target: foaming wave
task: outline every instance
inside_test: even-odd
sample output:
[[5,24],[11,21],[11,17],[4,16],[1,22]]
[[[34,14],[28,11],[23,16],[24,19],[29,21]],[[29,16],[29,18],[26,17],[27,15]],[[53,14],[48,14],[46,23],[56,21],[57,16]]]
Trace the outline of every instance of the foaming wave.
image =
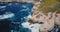
[[12,18],[14,15],[14,13],[5,13],[7,14],[0,15],[0,20],[3,19]]

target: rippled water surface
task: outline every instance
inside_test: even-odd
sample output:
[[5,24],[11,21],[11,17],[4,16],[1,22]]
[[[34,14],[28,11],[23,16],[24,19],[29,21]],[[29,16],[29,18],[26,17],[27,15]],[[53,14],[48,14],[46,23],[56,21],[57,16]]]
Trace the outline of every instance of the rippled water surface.
[[[8,19],[6,20],[11,21],[10,24],[11,22],[10,26],[12,27],[10,27],[12,31],[17,32],[26,32],[31,31],[27,28],[25,28],[21,26],[21,23],[27,20],[27,16],[31,15],[32,14],[32,10],[33,4],[31,3],[16,3],[12,2],[14,3],[0,3],[0,18],[1,22],[3,20],[7,21],[4,19]],[[14,23],[15,23],[15,24],[14,25]]]

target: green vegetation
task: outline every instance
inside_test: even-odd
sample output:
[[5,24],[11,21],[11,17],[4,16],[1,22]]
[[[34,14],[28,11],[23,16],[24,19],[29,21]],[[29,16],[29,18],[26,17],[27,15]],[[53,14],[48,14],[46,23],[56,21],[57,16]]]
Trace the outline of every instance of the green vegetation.
[[46,0],[42,1],[42,2],[39,8],[41,12],[42,10],[45,14],[46,13],[54,11],[58,11],[59,14],[60,12],[58,9],[60,9],[60,1],[56,0]]

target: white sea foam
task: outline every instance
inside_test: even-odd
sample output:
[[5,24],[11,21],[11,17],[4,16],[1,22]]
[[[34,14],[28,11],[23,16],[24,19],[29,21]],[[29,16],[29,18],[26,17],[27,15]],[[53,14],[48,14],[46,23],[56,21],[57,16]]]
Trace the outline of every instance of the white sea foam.
[[5,6],[0,6],[0,9],[3,8],[7,7]]
[[13,13],[10,13],[6,14],[0,15],[0,19],[4,19],[13,17],[15,15]]
[[28,28],[33,32],[39,32],[39,29],[41,25],[38,23],[32,24],[28,22],[24,22],[23,24],[22,22],[22,26],[26,28]]

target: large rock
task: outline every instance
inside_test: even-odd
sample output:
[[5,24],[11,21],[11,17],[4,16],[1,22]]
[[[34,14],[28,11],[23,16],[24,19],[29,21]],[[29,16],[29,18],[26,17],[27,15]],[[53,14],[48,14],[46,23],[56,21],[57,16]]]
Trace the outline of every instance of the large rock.
[[60,26],[60,14],[56,14],[55,23],[55,24]]

